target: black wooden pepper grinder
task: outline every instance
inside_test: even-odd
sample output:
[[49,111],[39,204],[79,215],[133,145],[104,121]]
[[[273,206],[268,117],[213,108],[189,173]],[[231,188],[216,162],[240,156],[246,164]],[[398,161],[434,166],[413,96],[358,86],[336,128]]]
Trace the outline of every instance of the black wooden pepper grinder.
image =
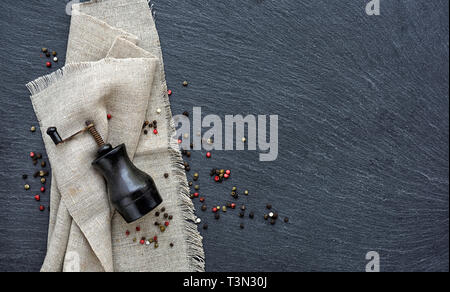
[[88,121],[84,129],[64,140],[59,135],[55,127],[48,128],[47,133],[56,145],[66,142],[82,132],[89,131],[94,138],[99,148],[97,152],[97,157],[91,164],[102,174],[106,181],[110,199],[113,205],[123,217],[127,223],[133,222],[144,216],[154,209],[162,203],[162,199],[157,189],[153,179],[147,174],[139,169],[132,163],[127,154],[125,145],[122,144],[114,148],[110,144],[106,144],[95,128],[94,124]]

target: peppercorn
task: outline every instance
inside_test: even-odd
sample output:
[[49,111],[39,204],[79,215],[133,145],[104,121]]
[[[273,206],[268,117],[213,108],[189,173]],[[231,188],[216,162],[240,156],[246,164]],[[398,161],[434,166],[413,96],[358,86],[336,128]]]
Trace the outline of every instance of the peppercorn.
[[249,193],[248,189],[247,191],[246,189],[244,192],[245,195],[248,195]]
[[153,132],[156,136],[158,134],[158,130],[156,129],[154,129]]
[[240,225],[241,230],[242,229],[244,229],[244,224],[242,222]]
[[34,178],[36,178],[40,175],[40,171],[36,171],[33,175]]
[[57,52],[56,51],[52,51],[52,55],[55,56],[57,56]]
[[169,214],[168,216],[168,213],[164,213],[163,217],[166,218],[168,218]]
[[278,213],[273,213],[273,214],[272,218],[276,220],[278,217]]
[[193,182],[191,181],[187,184],[190,186],[194,185],[193,184]]
[[166,210],[165,206],[164,208],[163,206],[160,211],[163,212],[167,211]]
[[46,182],[46,180],[43,176],[40,180],[42,184],[45,184]]
[[146,135],[148,134],[148,131],[146,130],[145,129],[143,133]]
[[42,169],[40,172],[39,170],[39,175],[40,177],[44,177],[45,175],[45,173]]
[[215,214],[215,218],[216,220],[220,219],[220,214],[218,213]]
[[196,198],[199,197],[199,193],[197,192],[195,193],[194,194],[195,199]]
[[187,151],[186,155],[188,158],[191,157],[191,152],[189,151]]
[[156,213],[155,211],[155,216],[158,217],[159,217],[160,213],[157,211]]
[[218,210],[216,207],[213,207],[212,210],[215,214]]
[[254,217],[254,213],[252,212],[249,213],[249,218],[253,219]]
[[216,169],[212,169],[210,172],[210,175],[211,177],[215,175],[215,173]]
[[208,229],[208,224],[205,223],[203,226],[203,229],[206,230]]
[[184,116],[189,117],[189,113],[186,111],[184,111],[183,114]]
[[285,217],[284,220],[285,223],[288,223],[289,222],[289,218],[287,217]]
[[244,212],[240,212],[239,215],[239,217],[243,218],[245,216]]
[[156,111],[157,114],[160,114],[162,111],[159,107]]
[[199,190],[200,188],[200,186],[199,185],[195,185],[194,188],[195,190]]
[[172,243],[170,243],[170,247],[173,248],[174,244]]
[[41,205],[39,208],[40,211],[44,211],[45,209],[45,207]]
[[158,241],[158,237],[156,235],[153,237],[153,241],[157,242]]
[[39,195],[35,195],[35,197],[34,197],[36,201],[40,201],[40,196]]
[[22,177],[24,180],[28,178],[28,175],[24,174],[23,173]]
[[227,178],[228,180],[229,176],[228,174],[224,174],[223,176],[226,180]]
[[271,204],[267,204],[266,207],[266,208],[270,210],[272,207],[272,205]]
[[172,94],[172,90],[169,89],[168,91],[168,95],[171,96]]
[[264,219],[267,220],[268,220],[269,216],[266,214],[264,214]]
[[187,81],[183,81],[183,85],[184,87],[188,86],[188,82]]
[[53,60],[56,64],[58,62],[58,58],[56,57],[54,57]]
[[217,182],[221,181],[220,180],[220,177],[219,176],[215,176],[214,180]]
[[207,158],[211,158],[211,153],[209,152],[207,152],[206,155]]
[[27,184],[25,184],[24,187],[25,190],[29,190],[30,188],[31,187]]
[[41,49],[43,53],[47,53],[48,51],[48,49],[47,48],[43,48]]
[[35,156],[35,153],[34,152],[30,152],[29,156],[32,158],[36,157]]
[[51,62],[46,62],[46,67],[50,68],[52,66]]
[[41,167],[46,167],[46,162],[44,161],[41,162]]
[[41,159],[42,158],[42,154],[41,153],[37,153],[36,157],[37,159]]
[[206,205],[202,205],[201,209],[202,211],[206,211],[207,210],[207,206]]
[[198,173],[194,173],[193,177],[194,181],[197,181],[199,177],[199,174]]
[[112,118],[112,115],[108,113],[107,116],[107,118],[108,120]]
[[246,209],[245,205],[242,205],[241,208],[242,211],[245,211]]
[[37,165],[37,161],[38,163],[37,159],[33,159],[32,163],[33,161],[33,165]]
[[168,219],[171,220],[173,219],[173,216],[171,215],[169,215]]
[[237,187],[233,186],[232,189],[232,191],[235,191],[233,192],[237,191]]
[[136,229],[137,233],[138,232],[141,230],[139,226],[137,226]]
[[50,57],[51,56],[49,52],[45,53],[46,57]]
[[159,226],[161,224],[159,222],[155,221],[154,224],[155,226]]
[[130,235],[130,231],[126,230],[126,234],[125,232],[126,236],[128,236]]
[[276,221],[275,219],[271,219],[270,224],[273,225],[277,222]]
[[145,239],[141,239],[140,242],[141,245],[144,245],[145,243]]
[[165,232],[166,228],[164,225],[160,225],[160,230],[161,232]]
[[225,206],[223,206],[222,209],[223,212],[227,212],[227,207]]
[[205,200],[205,199],[206,198],[202,197],[198,200],[203,203]]
[[232,203],[231,206],[232,209],[235,209],[236,205],[235,203]]
[[31,132],[35,132],[36,131],[36,127],[34,126],[33,125],[30,129]]
[[165,177],[167,179],[169,176],[168,172],[167,174],[166,172],[164,175],[164,179]]

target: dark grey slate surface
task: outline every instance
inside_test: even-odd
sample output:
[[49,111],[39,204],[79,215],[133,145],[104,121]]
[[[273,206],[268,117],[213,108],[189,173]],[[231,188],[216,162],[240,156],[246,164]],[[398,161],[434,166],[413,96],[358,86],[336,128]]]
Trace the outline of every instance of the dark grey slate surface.
[[[364,10],[366,1],[292,0],[168,1],[154,0],[158,27],[164,54],[168,85],[174,90],[172,105],[174,114],[202,105],[204,114],[279,114],[280,153],[276,162],[260,163],[256,152],[214,152],[214,160],[205,160],[203,152],[194,153],[191,162],[194,170],[200,172],[202,190],[210,201],[221,201],[232,185],[250,189],[251,195],[240,200],[258,215],[251,223],[247,218],[245,232],[239,229],[240,217],[230,213],[216,223],[210,213],[200,215],[211,225],[207,232],[203,232],[208,271],[364,271],[366,253],[370,250],[379,251],[383,271],[448,271],[449,261],[448,212],[449,182],[449,86],[448,0],[381,0],[381,17],[368,17]],[[38,271],[45,255],[48,214],[39,212],[33,196],[40,184],[29,178],[33,190],[24,192],[21,174],[35,171],[28,157],[28,151],[45,152],[39,132],[31,134],[28,127],[37,123],[24,84],[48,72],[39,51],[42,45],[58,51],[63,65],[70,18],[64,13],[67,1],[1,0],[0,5],[0,43],[2,47],[0,85],[0,153],[1,157],[0,220],[0,271]],[[290,223],[269,226],[261,218],[266,202],[271,202],[281,215],[290,217]],[[211,167],[225,167],[233,170],[232,181],[219,186],[211,183],[206,177]],[[189,89],[182,88],[181,83],[185,78],[190,81]],[[42,196],[44,204],[49,203],[47,194]]]

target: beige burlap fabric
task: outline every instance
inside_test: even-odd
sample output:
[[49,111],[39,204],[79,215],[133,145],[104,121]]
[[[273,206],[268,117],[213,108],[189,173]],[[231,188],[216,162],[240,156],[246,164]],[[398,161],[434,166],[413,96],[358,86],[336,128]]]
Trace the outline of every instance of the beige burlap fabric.
[[[39,78],[27,85],[32,95],[31,99],[41,128],[53,175],[52,180],[48,250],[41,271],[204,271],[204,255],[201,238],[193,221],[195,217],[180,153],[177,145],[165,80],[161,50],[154,21],[146,0],[102,0],[74,5],[67,52],[67,65],[53,74]],[[91,162],[95,157],[97,147],[91,135],[83,134],[67,143],[56,146],[45,133],[47,127],[56,126],[62,137],[66,137],[83,128],[86,120],[94,121],[97,129],[106,141],[114,146],[125,142],[129,154],[136,166],[153,177],[163,199],[163,205],[174,218],[165,232],[161,232],[154,224],[156,210],[133,224],[127,224],[120,215],[111,208],[103,178],[92,168]],[[158,135],[141,133],[144,120],[158,120]],[[158,235],[159,248],[138,244],[141,237],[152,237]],[[106,117],[108,112],[113,116],[109,121]],[[170,177],[164,179],[164,173],[168,173]],[[130,236],[125,235],[127,230],[131,232]],[[135,231],[138,225],[141,231]]]

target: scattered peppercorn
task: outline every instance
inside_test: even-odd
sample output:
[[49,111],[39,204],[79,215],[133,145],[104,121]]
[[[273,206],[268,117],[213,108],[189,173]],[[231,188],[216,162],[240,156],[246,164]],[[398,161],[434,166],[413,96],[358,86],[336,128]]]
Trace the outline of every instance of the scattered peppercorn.
[[137,233],[138,232],[141,230],[139,226],[137,226],[136,229]]
[[239,215],[239,217],[243,218],[245,216],[244,212],[240,212]]
[[146,135],[148,134],[148,131],[146,130],[145,129],[143,133]]
[[249,213],[249,218],[253,219],[254,217],[254,213],[252,212]]
[[173,216],[171,215],[169,215],[168,219],[171,220],[173,219]]
[[208,224],[205,223],[203,226],[203,229],[206,230],[208,229]]
[[46,62],[46,67],[50,68],[52,66],[51,62]]
[[45,187],[41,187],[40,190],[41,192],[45,192]]
[[43,48],[40,50],[44,53],[47,53],[48,51],[48,49],[47,48]]
[[166,210],[165,206],[164,208],[163,206],[160,211],[163,212],[167,211]]
[[187,81],[183,81],[183,85],[184,87],[188,86],[188,82]]
[[34,197],[36,201],[40,201],[40,196],[39,195],[35,195],[35,197]]
[[33,125],[30,129],[31,132],[35,132],[36,131],[36,127],[34,126]]
[[202,205],[201,209],[202,211],[206,211],[207,210],[207,206],[206,205]]
[[45,207],[41,205],[39,208],[40,211],[44,211],[45,209]]
[[24,180],[28,178],[28,175],[24,174],[23,173],[22,177]]
[[30,188],[31,187],[27,184],[25,184],[24,187],[25,190],[29,190]]
[[211,153],[209,152],[207,152],[206,155],[207,158],[211,158]]
[[163,217],[166,218],[168,218],[169,214],[168,216],[168,213],[164,213]]
[[160,230],[161,232],[165,232],[166,228],[164,225],[160,225]]
[[40,180],[42,184],[45,184],[46,182],[46,180],[43,176]]
[[244,229],[244,224],[242,222],[240,225],[241,230],[242,229]]
[[289,218],[287,217],[285,217],[284,220],[285,223],[288,223],[289,222]]
[[195,185],[194,188],[195,190],[199,190],[200,188],[200,186],[199,185]]
[[168,95],[171,96],[172,94],[172,90],[169,89],[168,91]]
[[167,174],[166,172],[164,175],[164,179],[165,177],[167,179],[169,176],[168,172]]
[[56,51],[52,51],[52,55],[55,56],[57,56],[57,52]]
[[277,222],[276,221],[275,219],[271,219],[270,224],[273,225]]
[[269,216],[266,214],[264,214],[264,219],[267,220],[268,220]]
[[41,167],[46,167],[46,162],[44,161],[41,162]]
[[[189,113],[186,111],[184,111],[183,114],[184,116],[189,117]],[[191,146],[191,148],[192,148],[192,147]]]
[[173,248],[174,244],[172,243],[170,243],[170,247]]
[[266,208],[270,210],[272,207],[272,205],[271,204],[267,204],[266,207]]
[[156,213],[155,211],[155,216],[158,217],[159,217],[160,213],[157,211]]

